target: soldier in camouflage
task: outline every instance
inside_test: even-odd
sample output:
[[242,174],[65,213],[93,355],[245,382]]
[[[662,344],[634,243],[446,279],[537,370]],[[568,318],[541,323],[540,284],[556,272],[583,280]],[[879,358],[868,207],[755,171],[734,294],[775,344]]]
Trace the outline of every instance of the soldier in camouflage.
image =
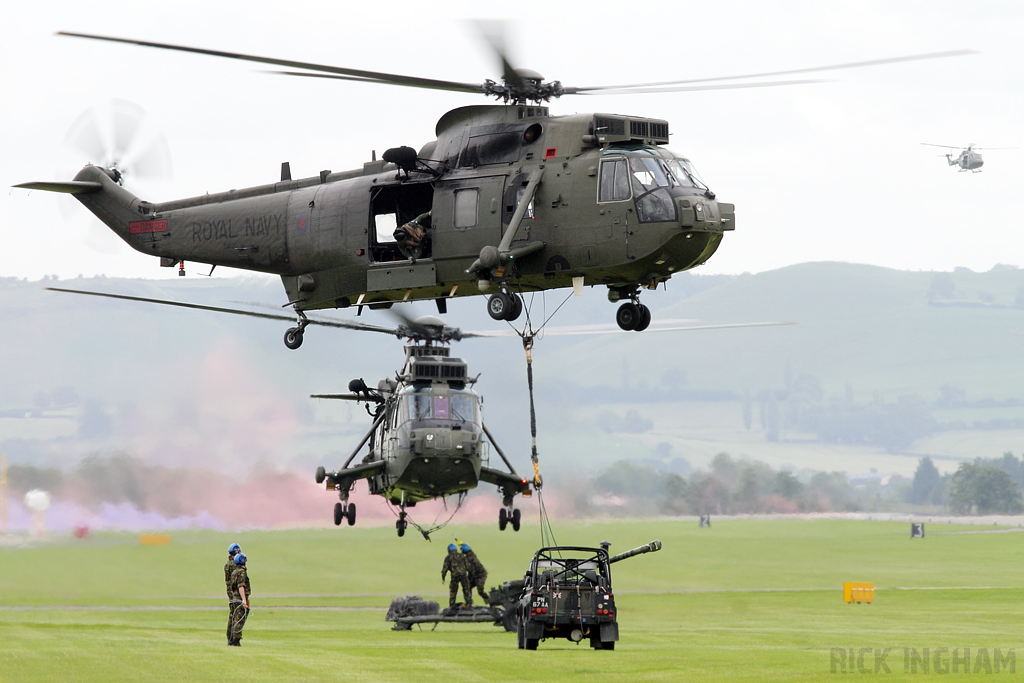
[[226,636],[229,645],[233,639],[231,631],[232,627],[231,583],[231,576],[236,566],[234,562],[234,558],[241,550],[239,544],[234,543],[229,546],[227,563],[225,564],[224,571],[226,590],[229,602],[229,611]]
[[429,233],[431,226],[431,212],[429,211],[420,215],[396,229],[393,234],[400,250],[406,257],[413,259],[424,257],[429,257],[430,238]]
[[472,592],[469,581],[469,573],[466,558],[458,552],[458,546],[453,543],[448,546],[448,554],[444,561],[441,574],[443,584],[447,574],[451,572],[451,578],[449,586],[450,607],[455,607],[458,588],[461,583],[466,608],[472,607]]
[[234,558],[235,568],[232,573],[229,586],[229,605],[231,609],[231,618],[229,630],[229,645],[240,646],[241,635],[249,610],[249,602],[251,594],[250,584],[246,568],[247,557],[239,551]]
[[469,576],[470,590],[476,589],[482,599],[486,602],[488,598],[485,588],[487,573],[486,569],[475,553],[467,543],[462,543],[460,548],[468,566]]

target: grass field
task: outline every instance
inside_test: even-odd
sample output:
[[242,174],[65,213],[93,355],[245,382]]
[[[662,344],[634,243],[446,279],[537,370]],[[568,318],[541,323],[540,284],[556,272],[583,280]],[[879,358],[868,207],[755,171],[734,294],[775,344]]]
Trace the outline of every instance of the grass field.
[[[617,564],[614,571],[621,639],[614,652],[599,652],[564,641],[543,641],[536,653],[516,650],[514,636],[490,625],[441,625],[433,631],[392,632],[382,616],[392,597],[409,594],[446,598],[438,573],[451,533],[428,544],[413,536],[398,540],[390,527],[316,530],[176,533],[169,547],[141,546],[134,536],[110,534],[0,550],[0,681],[187,680],[247,681],[308,680],[382,681],[721,680],[832,680],[833,647],[867,653],[861,664],[874,675],[874,650],[892,649],[878,673],[887,680],[954,679],[964,674],[904,673],[903,649],[971,648],[971,668],[984,647],[988,655],[1023,646],[1021,567],[1024,556],[1024,534],[972,527],[930,525],[925,540],[910,540],[905,522],[716,520],[712,529],[698,529],[695,522],[644,521],[557,526],[559,543],[590,545],[607,538],[618,552],[660,537],[665,550]],[[456,534],[473,545],[488,567],[492,584],[521,576],[539,538],[533,525],[514,535],[488,526],[462,526]],[[227,545],[237,539],[249,557],[255,605],[240,650],[222,642],[226,611],[220,578]],[[850,580],[871,580],[879,588],[874,605],[846,605],[841,598],[841,583]],[[1000,677],[1014,678],[1004,660]]]

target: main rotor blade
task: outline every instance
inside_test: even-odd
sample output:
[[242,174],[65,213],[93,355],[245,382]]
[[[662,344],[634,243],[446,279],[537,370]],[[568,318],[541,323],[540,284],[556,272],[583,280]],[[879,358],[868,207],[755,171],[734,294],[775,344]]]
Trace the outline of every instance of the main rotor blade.
[[758,88],[797,85],[828,82],[822,79],[802,79],[798,80],[792,80],[726,84],[687,85],[659,87],[645,87],[576,92],[569,88],[565,90],[566,94],[593,95],[639,94],[652,93],[705,91]]
[[476,29],[488,44],[502,64],[503,79],[506,84],[517,88],[525,87],[525,82],[513,66],[508,58],[505,39],[507,22],[499,20],[477,20],[473,22]]
[[302,69],[346,76],[369,81],[404,86],[478,93],[484,92],[480,85],[423,78],[348,68],[223,51],[161,43],[88,34],[60,31],[58,35],[134,45],[139,46],[254,62],[296,69]]
[[[397,84],[390,81],[332,74],[310,72],[288,71],[276,71],[268,70],[263,73],[278,75],[296,76],[301,77],[341,80],[386,85],[393,85]],[[435,85],[401,83],[397,85],[455,92],[463,92],[475,94],[483,93],[482,87],[476,85],[442,81],[434,81]]]
[[347,400],[349,401],[368,402],[379,402],[372,397],[358,394],[353,394],[314,394],[310,395],[310,398]]
[[920,143],[921,145],[938,147],[942,148],[953,149],[966,149],[963,147],[951,146],[935,144],[931,143]]
[[[108,298],[171,306],[268,319],[296,322],[295,317],[278,314],[265,313],[167,300],[82,290],[51,287],[46,287],[50,291],[78,294]],[[398,336],[398,330],[362,323],[355,323],[338,319],[322,319],[308,318],[308,323],[322,326],[356,330],[378,332]]]
[[979,54],[976,50],[966,49],[902,56],[817,67],[803,68],[799,69],[705,78],[608,86],[580,87],[565,87],[565,93],[579,93],[609,90],[625,90],[641,88],[701,83],[782,76],[836,70],[878,66],[888,64]]
[[[735,323],[688,326],[651,327],[643,332],[671,332],[737,328],[794,325],[798,323],[786,321],[772,321],[766,322]],[[596,329],[592,326],[583,326],[579,327],[544,327],[537,336],[582,336],[633,333],[632,331],[623,330],[617,327],[604,329]],[[495,338],[520,336],[519,332],[513,329],[507,330],[465,332],[462,338],[483,337]]]

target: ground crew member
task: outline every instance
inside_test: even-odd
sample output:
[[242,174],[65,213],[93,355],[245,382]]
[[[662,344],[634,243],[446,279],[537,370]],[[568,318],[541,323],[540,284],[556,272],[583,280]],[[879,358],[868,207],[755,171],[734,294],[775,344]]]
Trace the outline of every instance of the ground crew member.
[[412,259],[429,256],[429,243],[430,239],[428,233],[431,227],[431,211],[420,215],[396,229],[393,234],[400,250],[404,255]]
[[475,553],[467,543],[462,543],[460,547],[468,566],[470,589],[476,588],[481,598],[486,602],[488,598],[485,588],[487,573],[486,569]]
[[225,565],[224,570],[226,589],[229,602],[229,615],[226,634],[229,645],[233,639],[231,631],[232,627],[232,623],[231,586],[231,578],[236,566],[234,562],[234,558],[241,550],[239,544],[233,543],[229,546],[228,553],[228,559]]
[[450,608],[454,608],[456,604],[456,597],[459,585],[461,584],[466,607],[472,607],[472,592],[469,581],[469,576],[466,558],[458,552],[458,546],[453,543],[448,546],[448,554],[444,561],[441,574],[443,584],[447,574],[451,573],[449,588]]
[[229,635],[229,645],[240,646],[241,634],[249,611],[251,591],[246,567],[247,557],[240,552],[235,555],[234,561],[236,565],[231,577],[230,586],[230,599],[231,615]]

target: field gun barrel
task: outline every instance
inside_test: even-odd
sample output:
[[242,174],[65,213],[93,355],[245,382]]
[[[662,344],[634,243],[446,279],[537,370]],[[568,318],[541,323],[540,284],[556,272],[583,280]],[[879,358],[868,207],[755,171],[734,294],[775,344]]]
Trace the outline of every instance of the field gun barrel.
[[649,543],[614,556],[608,559],[609,564],[633,557],[645,553],[658,551],[662,548],[662,544],[660,540],[654,540]]

